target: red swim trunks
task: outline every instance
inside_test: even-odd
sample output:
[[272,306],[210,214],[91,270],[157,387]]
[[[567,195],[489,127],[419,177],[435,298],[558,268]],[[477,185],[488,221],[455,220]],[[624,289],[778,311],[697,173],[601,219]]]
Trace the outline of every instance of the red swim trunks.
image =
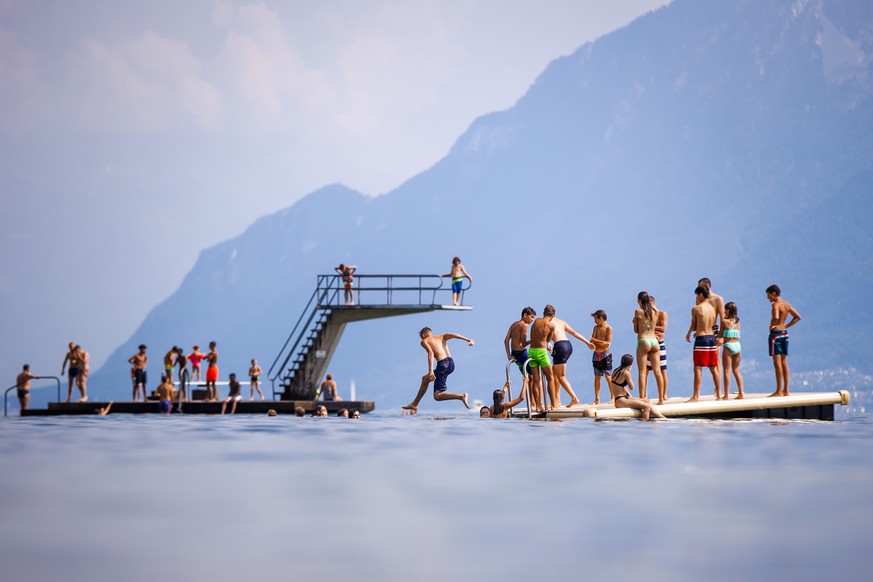
[[695,338],[693,357],[693,362],[695,367],[718,367],[718,345],[717,336],[713,335],[704,335]]
[[218,377],[218,368],[214,365],[210,365],[207,370],[206,374],[206,378],[207,382],[213,382],[217,381]]

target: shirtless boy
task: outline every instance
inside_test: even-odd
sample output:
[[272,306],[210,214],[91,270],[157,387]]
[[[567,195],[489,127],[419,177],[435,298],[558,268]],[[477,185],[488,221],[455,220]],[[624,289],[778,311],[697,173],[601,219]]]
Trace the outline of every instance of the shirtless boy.
[[187,401],[187,386],[189,382],[190,376],[188,368],[188,361],[181,347],[177,347],[175,364],[179,370],[178,379],[179,377],[178,397],[179,401]]
[[453,305],[459,305],[460,294],[461,294],[464,277],[468,278],[472,285],[472,277],[467,272],[462,264],[459,257],[454,257],[452,261],[452,265],[450,273],[443,274],[442,276],[445,277],[451,276],[452,280]]
[[719,331],[722,319],[725,313],[725,303],[723,298],[712,291],[712,285],[710,279],[705,277],[698,280],[698,286],[704,286],[708,289],[709,293],[708,301],[716,311],[717,322],[713,327],[713,331],[714,335],[719,336]]
[[526,375],[523,368],[525,362],[528,358],[527,348],[529,341],[527,338],[529,325],[534,320],[536,313],[534,309],[530,306],[523,308],[521,315],[521,319],[510,325],[504,340],[504,345],[506,352],[507,360],[514,361],[522,372],[524,379],[522,387],[522,393],[525,389],[525,385],[528,381],[528,375],[532,374],[532,369],[529,365]]
[[218,368],[217,366],[218,356],[216,348],[216,342],[209,342],[209,352],[205,357],[208,365],[206,375],[206,399],[212,401],[218,401],[218,393],[216,385],[218,377]]
[[554,328],[553,333],[553,348],[552,352],[553,358],[553,374],[556,384],[555,392],[559,392],[558,386],[563,387],[571,398],[570,403],[566,406],[571,407],[579,403],[570,383],[566,376],[566,371],[567,363],[573,351],[572,345],[567,336],[569,334],[583,342],[590,349],[594,349],[594,345],[568,325],[564,320],[554,317],[552,323]]
[[[781,298],[781,289],[775,284],[766,288],[767,298],[772,304],[769,331],[769,352],[773,359],[774,369],[776,380],[776,391],[769,396],[789,396],[789,382],[790,374],[787,360],[789,339],[787,330],[802,319],[799,313],[786,301]],[[792,316],[791,320],[786,324],[788,314]]]
[[172,409],[173,383],[169,378],[165,376],[162,382],[158,387],[156,391],[156,395],[158,399],[159,410],[161,414],[170,414]]
[[253,400],[254,392],[257,391],[260,397],[260,400],[264,400],[263,394],[260,388],[260,377],[263,372],[261,368],[255,359],[251,359],[251,366],[249,370],[250,384],[250,400]]
[[67,403],[71,402],[73,389],[73,385],[80,372],[80,363],[78,349],[78,345],[71,341],[68,345],[69,350],[62,364],[61,376],[63,376],[67,367],[67,363],[69,362],[68,374],[68,396],[66,400]]
[[[609,349],[611,344],[613,331],[612,327],[607,323],[607,315],[604,310],[600,309],[591,314],[595,322],[590,341],[593,348],[592,364],[594,372],[594,394],[595,398],[592,404],[600,404],[601,377],[606,377],[607,387],[609,389],[610,378],[613,368],[612,355]],[[614,397],[610,388],[610,404],[614,403]]]
[[146,391],[147,375],[146,371],[147,361],[147,356],[146,354],[147,346],[141,344],[138,348],[138,353],[129,358],[128,361],[133,367],[134,380],[133,383],[133,402],[137,401],[140,388],[142,389],[142,393],[143,401],[146,402]]
[[175,366],[175,359],[176,361],[178,346],[173,346],[165,355],[163,359],[164,369],[163,377],[168,378],[172,384],[173,378],[173,374]]
[[22,368],[22,372],[17,375],[16,383],[17,395],[20,405],[20,409],[22,412],[28,409],[30,396],[30,380],[38,378],[30,373],[30,368],[28,364],[24,364]]
[[90,354],[83,349],[81,345],[76,347],[79,359],[79,373],[76,379],[76,384],[80,392],[81,396],[77,402],[87,402],[88,398],[87,393],[87,380],[90,370],[89,366],[90,358]]
[[718,366],[718,345],[717,336],[712,333],[716,322],[717,314],[715,309],[709,301],[709,288],[702,284],[695,289],[696,299],[696,305],[691,311],[691,322],[685,340],[690,343],[691,334],[694,333],[695,339],[693,355],[694,373],[693,396],[686,402],[697,402],[699,398],[702,379],[702,367],[709,367],[713,379],[716,399],[721,400],[720,377]]
[[221,414],[225,414],[226,409],[228,402],[233,402],[231,414],[235,414],[236,409],[238,402],[242,399],[241,392],[241,384],[237,381],[235,372],[234,373],[229,374],[229,392],[228,397],[224,400],[222,405]]
[[474,340],[455,333],[447,333],[433,336],[431,328],[425,327],[419,332],[422,348],[427,352],[427,365],[428,373],[422,376],[421,386],[414,400],[409,404],[401,407],[406,410],[417,410],[418,405],[425,393],[430,382],[434,382],[434,399],[438,401],[449,400],[461,400],[467,409],[471,409],[467,400],[468,393],[458,394],[447,392],[446,382],[448,375],[454,371],[455,366],[446,342],[452,339],[459,339],[467,342],[469,347],[474,345]]
[[540,371],[535,371],[532,384],[533,390],[532,403],[536,405],[538,411],[542,411],[544,403],[544,398],[537,401],[533,398],[542,394],[543,380],[541,376],[545,374],[551,408],[560,408],[560,390],[554,378],[554,372],[547,349],[549,342],[553,340],[555,327],[553,321],[556,311],[552,305],[546,305],[543,312],[543,317],[537,319],[533,322],[530,332],[529,356],[533,361],[531,365],[540,368],[543,374],[537,373]]
[[[659,360],[661,373],[663,380],[662,386],[659,390],[659,394],[658,405],[664,404],[667,399],[667,387],[668,383],[667,374],[667,352],[664,338],[668,320],[668,316],[666,312],[657,308],[655,297],[650,295],[650,304],[658,313],[654,328],[655,336],[659,344]],[[651,362],[647,360],[647,371],[652,369]]]

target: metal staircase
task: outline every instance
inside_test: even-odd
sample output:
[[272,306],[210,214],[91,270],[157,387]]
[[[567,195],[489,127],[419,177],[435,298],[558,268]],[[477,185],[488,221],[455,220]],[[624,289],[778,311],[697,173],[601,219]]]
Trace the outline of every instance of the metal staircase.
[[[451,303],[451,290],[440,275],[356,275],[353,287],[354,303],[343,304],[343,289],[340,275],[318,275],[317,287],[268,371],[274,401],[278,395],[282,400],[314,400],[320,382],[326,372],[346,325],[354,321],[439,310],[469,311],[473,307],[461,305],[457,306],[437,303],[437,296],[446,297]],[[466,285],[461,295],[461,304],[469,282],[465,279]]]

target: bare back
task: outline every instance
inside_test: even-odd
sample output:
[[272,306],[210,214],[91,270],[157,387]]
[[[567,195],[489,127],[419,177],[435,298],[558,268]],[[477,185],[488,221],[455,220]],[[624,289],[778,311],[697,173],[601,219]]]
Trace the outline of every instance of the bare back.
[[447,344],[447,339],[443,333],[442,335],[430,336],[422,340],[421,344],[424,349],[433,353],[435,359],[438,362],[452,356],[450,355]]
[[509,329],[508,334],[510,341],[510,349],[517,351],[523,350],[527,344],[528,325],[523,320],[519,320],[511,325]]
[[709,301],[703,301],[695,306],[691,311],[692,315],[692,326],[694,331],[695,337],[699,337],[707,335],[713,335],[713,327],[715,326],[717,315],[715,309]]
[[[772,331],[777,330],[784,330],[795,322],[801,318],[792,305],[779,297],[772,305],[770,327],[768,328]],[[790,313],[794,318],[790,324],[786,326],[786,319]]]
[[550,318],[543,317],[535,320],[531,326],[530,335],[531,338],[530,343],[530,348],[546,348],[549,341],[553,340],[555,327]]

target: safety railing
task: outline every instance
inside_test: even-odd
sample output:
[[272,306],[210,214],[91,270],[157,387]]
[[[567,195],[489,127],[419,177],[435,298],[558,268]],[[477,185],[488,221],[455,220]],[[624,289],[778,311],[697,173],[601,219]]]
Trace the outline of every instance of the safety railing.
[[[57,387],[57,401],[59,402],[61,398],[61,385],[60,378],[53,376],[38,376],[31,378],[31,381],[40,380],[55,380]],[[8,412],[8,395],[11,390],[19,388],[17,383],[5,390],[4,395],[4,416],[7,416]],[[31,387],[31,392],[33,389]]]
[[[352,283],[352,304],[361,305],[437,305],[437,292],[451,292],[450,280],[440,275],[432,274],[411,274],[397,275],[375,274],[356,274]],[[341,275],[318,275],[317,282],[318,305],[322,307],[329,307],[346,305],[345,290]],[[465,292],[470,286],[470,280],[464,278],[459,300],[462,305]]]
[[[530,380],[528,372],[528,364],[533,361],[531,358],[527,358],[522,365],[524,398],[527,403],[527,415],[528,419],[532,419],[532,406],[530,390]],[[506,368],[507,398],[507,401],[511,401],[512,397],[510,373],[510,370],[513,365],[517,364],[517,360],[513,358],[508,361]]]

